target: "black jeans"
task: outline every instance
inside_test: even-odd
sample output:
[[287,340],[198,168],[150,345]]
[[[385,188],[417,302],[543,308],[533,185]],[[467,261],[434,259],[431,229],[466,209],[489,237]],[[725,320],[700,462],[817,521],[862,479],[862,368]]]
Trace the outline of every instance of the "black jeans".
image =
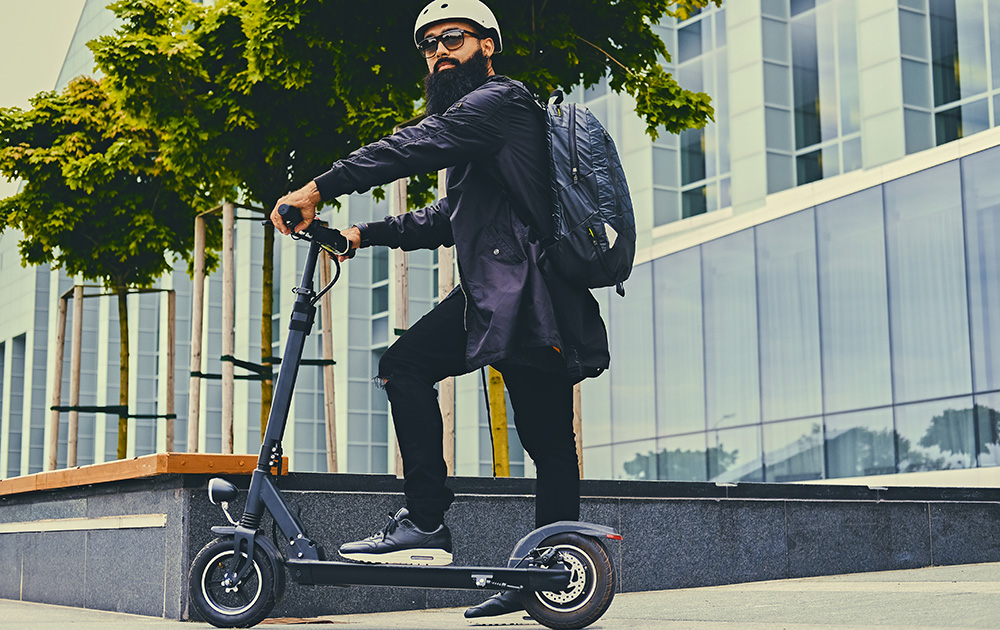
[[[387,392],[403,464],[406,504],[413,521],[424,530],[432,529],[443,522],[444,514],[454,500],[454,494],[446,485],[447,471],[443,456],[443,424],[434,384],[445,378],[466,373],[465,353],[466,339],[464,324],[465,295],[457,290],[416,323],[385,352],[380,362],[378,376]],[[573,427],[572,386],[566,376],[529,366],[500,364],[496,367],[503,375],[513,408],[515,425],[521,442],[536,466],[536,527],[557,521],[579,519],[579,472]]]

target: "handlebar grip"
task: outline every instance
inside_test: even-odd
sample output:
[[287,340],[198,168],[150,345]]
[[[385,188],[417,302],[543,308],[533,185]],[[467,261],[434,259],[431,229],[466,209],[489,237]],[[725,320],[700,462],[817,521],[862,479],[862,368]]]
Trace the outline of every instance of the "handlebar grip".
[[287,204],[281,204],[278,209],[278,212],[286,226],[292,229],[302,221],[301,211],[295,206]]

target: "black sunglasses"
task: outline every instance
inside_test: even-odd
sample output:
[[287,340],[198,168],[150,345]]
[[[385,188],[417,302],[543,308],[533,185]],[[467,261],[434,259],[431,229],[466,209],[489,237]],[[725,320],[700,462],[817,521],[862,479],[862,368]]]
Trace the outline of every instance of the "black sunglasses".
[[464,43],[464,36],[469,35],[482,40],[482,36],[467,30],[456,28],[444,32],[439,35],[428,37],[419,42],[417,46],[422,55],[426,58],[431,58],[436,54],[439,42],[444,45],[447,50],[452,51],[456,50],[462,47]]

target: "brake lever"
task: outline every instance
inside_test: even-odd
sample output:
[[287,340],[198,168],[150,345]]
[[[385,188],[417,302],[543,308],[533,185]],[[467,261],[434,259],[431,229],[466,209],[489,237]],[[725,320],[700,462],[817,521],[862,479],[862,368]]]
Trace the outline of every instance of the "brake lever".
[[[345,257],[349,259],[354,257],[356,249],[352,248],[350,241],[337,230],[332,229],[313,221],[306,229],[300,232],[292,232],[291,237],[308,240],[314,240],[318,243],[327,251],[335,255]],[[297,207],[287,204],[281,204],[278,208],[278,212],[286,226],[292,229],[302,221],[301,212]],[[261,225],[266,226],[272,221],[264,220]]]

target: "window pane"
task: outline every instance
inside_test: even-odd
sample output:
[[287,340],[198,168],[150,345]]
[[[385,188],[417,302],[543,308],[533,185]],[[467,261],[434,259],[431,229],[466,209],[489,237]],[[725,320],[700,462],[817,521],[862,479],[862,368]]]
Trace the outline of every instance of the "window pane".
[[809,10],[815,8],[815,0],[791,0],[790,5],[790,10],[793,17],[801,13]]
[[899,461],[898,472],[906,472],[969,468],[973,466],[974,440],[972,398],[960,398],[896,407],[897,446]]
[[955,10],[955,0],[930,0],[930,19],[933,81],[934,85],[934,102],[937,107],[957,100],[961,97],[959,87],[958,31]]
[[982,467],[993,466],[1000,466],[1000,394],[995,394],[976,396],[975,418],[976,422],[976,437],[978,465]]
[[856,6],[854,2],[841,2],[836,5],[838,16],[837,44],[839,64],[838,70],[840,78],[841,133],[845,135],[860,131],[860,119],[859,70],[857,36],[857,25]]
[[657,226],[672,222],[681,218],[677,192],[659,189],[654,189],[654,222]]
[[703,261],[707,420],[709,429],[755,423],[760,420],[757,336],[757,317],[753,233],[749,229],[702,245]]
[[371,249],[372,261],[372,283],[387,280],[389,276],[389,249],[384,247],[376,247]]
[[928,58],[929,50],[926,18],[921,14],[908,11],[899,11],[899,21],[901,54],[914,57],[924,60]]
[[971,374],[959,164],[953,162],[884,184],[885,192],[893,369],[896,403],[971,392]]
[[884,239],[881,188],[874,188],[819,206],[816,211],[818,242],[818,274],[825,409],[826,413],[888,404],[892,402]]
[[389,288],[388,285],[383,285],[372,289],[372,314],[376,314],[386,312],[388,311],[388,292]]
[[761,4],[762,8],[762,13],[765,15],[769,15],[780,18],[787,18],[788,3],[783,0],[762,0]]
[[995,262],[1000,259],[1000,178],[996,177],[1000,169],[1000,149],[994,148],[962,159],[966,228],[966,245],[968,252],[970,304],[974,389],[980,391],[1000,389],[1000,278],[1000,267]]
[[986,49],[983,8],[982,0],[954,0],[956,11],[960,87],[961,98],[966,98],[987,92],[987,82]]
[[987,0],[989,28],[989,39],[991,51],[992,85],[994,89],[1000,87],[1000,0]]
[[931,113],[904,108],[905,145],[907,154],[918,152],[930,148],[935,145],[933,137],[934,131],[932,127],[932,117]]
[[819,328],[814,220],[812,209],[757,226],[757,263],[760,323],[760,377],[763,417],[765,421],[822,414]]
[[861,143],[860,138],[854,138],[843,143],[843,172],[848,172],[862,168],[861,147]]
[[953,108],[943,112],[939,112],[935,115],[936,133],[936,140],[938,145],[942,144],[983,131],[989,128],[989,118],[987,100],[983,100]]
[[669,188],[676,188],[678,185],[678,172],[677,153],[675,150],[658,147],[653,147],[653,184]]
[[802,148],[821,142],[820,116],[820,81],[816,34],[816,18],[814,13],[810,13],[792,23],[793,102],[795,118],[795,147]]
[[706,175],[704,137],[704,130],[689,130],[681,133],[681,183],[687,185],[704,179]]
[[583,459],[585,463],[584,472],[585,479],[609,479],[613,478],[611,446],[601,446],[599,447],[589,447],[584,449],[583,454]]
[[797,185],[803,185],[823,178],[823,163],[821,150],[816,150],[806,154],[796,157],[796,167]]
[[823,436],[822,419],[811,419],[767,424],[763,426],[766,480],[770,482],[787,482],[822,478],[824,469],[823,460]]
[[930,78],[928,64],[904,59],[902,59],[902,66],[903,102],[907,105],[911,105],[927,108],[931,107],[931,99]]
[[827,474],[828,478],[835,478],[889,474],[895,472],[894,442],[892,408],[885,408],[852,413],[826,416],[825,438],[826,442]]
[[667,435],[697,431],[706,429],[704,403],[704,359],[700,249],[694,248],[654,260],[654,309],[658,435]]
[[705,481],[707,477],[707,465],[706,436],[703,432],[693,435],[658,440],[658,471],[659,479],[679,481]]
[[767,103],[789,107],[791,106],[791,95],[790,74],[787,66],[764,62],[764,77],[765,99]]
[[821,157],[822,177],[827,178],[832,177],[840,173],[839,147],[836,143],[823,148]]
[[657,457],[654,439],[636,442],[613,445],[614,470],[614,479],[653,480],[658,479],[657,468]]
[[760,425],[730,429],[709,431],[708,438],[709,481],[764,481],[761,448]]
[[682,195],[682,218],[686,218],[699,215],[705,213],[708,209],[707,204],[706,187],[702,186],[697,188],[683,192]]
[[785,151],[791,151],[793,143],[792,122],[792,117],[789,111],[771,107],[765,107],[765,120],[766,142],[767,148]]
[[[835,40],[836,35],[833,28],[828,27],[815,29],[819,98],[820,132],[822,141],[832,140],[838,136],[839,103],[837,85],[836,48],[837,44]],[[831,25],[835,23],[835,7],[831,4],[825,4],[818,7],[815,13],[816,22],[821,25]]]
[[791,156],[770,152],[767,154],[768,184],[768,194],[773,193],[793,187],[795,175],[793,159]]
[[676,63],[683,63],[702,54],[702,21],[697,21],[678,29],[678,45]]
[[788,27],[786,23],[764,18],[762,22],[763,56],[766,60],[788,63]]
[[619,299],[617,294],[610,304],[609,316],[611,360],[615,365],[615,370],[610,372],[613,438],[615,442],[655,437],[655,388],[653,357],[652,269],[652,265],[647,263],[634,268],[628,284],[629,300]]

